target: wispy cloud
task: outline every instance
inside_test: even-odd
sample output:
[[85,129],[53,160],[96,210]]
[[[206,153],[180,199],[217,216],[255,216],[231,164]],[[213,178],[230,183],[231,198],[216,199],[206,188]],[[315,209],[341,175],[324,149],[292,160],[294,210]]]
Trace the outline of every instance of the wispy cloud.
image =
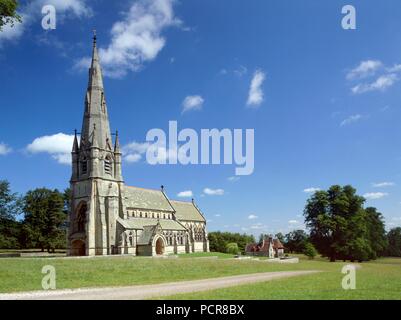
[[185,198],[192,198],[193,196],[193,192],[190,190],[186,190],[188,191],[182,191],[177,194],[178,197]]
[[292,225],[297,224],[298,224],[300,223],[296,220],[289,220],[288,223]]
[[356,122],[357,122],[362,119],[362,115],[358,114],[354,115],[352,115],[345,119],[340,123],[340,126],[344,126],[352,124]]
[[182,111],[183,113],[188,111],[197,110],[201,110],[204,102],[204,99],[199,95],[190,95],[185,98],[182,104],[183,109]]
[[346,77],[348,80],[359,79],[374,75],[376,71],[383,67],[383,63],[381,61],[377,60],[364,60],[366,61],[361,61],[359,65],[347,73]]
[[[374,91],[380,91],[382,92],[394,85],[399,79],[399,73],[401,73],[401,65],[397,64],[391,67],[385,67],[381,61],[377,60],[367,60],[365,61],[361,61],[359,65],[347,73],[346,79],[352,82],[356,81],[360,82],[356,84],[354,83],[351,87],[351,92],[354,94],[361,94]],[[365,78],[374,78],[369,80]]]
[[363,195],[363,197],[369,200],[374,200],[383,198],[389,195],[388,193],[378,192],[374,192],[376,193],[367,193]]
[[122,151],[123,155],[123,159],[129,163],[135,163],[140,161],[150,145],[150,144],[146,142],[144,143],[139,143],[134,141],[124,146],[123,145]]
[[[128,71],[136,71],[140,70],[144,63],[155,59],[166,43],[166,39],[162,34],[167,28],[182,25],[182,21],[175,16],[173,8],[174,0],[140,0],[134,2],[128,11],[124,13],[121,20],[114,23],[111,29],[111,42],[106,48],[100,47],[99,53],[105,76],[117,78],[124,77]],[[89,59],[86,57],[79,60],[76,64],[77,68],[89,67]]]
[[322,189],[314,187],[310,187],[305,189],[302,191],[305,193],[314,193],[321,190]]
[[250,214],[248,217],[249,220],[254,220],[258,218],[258,216],[253,214]]
[[216,189],[206,188],[203,190],[204,194],[214,196],[221,196],[225,194],[223,193],[225,193],[223,189]]
[[249,92],[247,103],[247,106],[250,107],[256,108],[260,106],[264,99],[264,94],[262,88],[263,83],[265,80],[266,76],[264,72],[260,70],[256,70],[253,76],[250,87]]
[[365,83],[359,84],[355,86],[351,89],[354,94],[360,94],[372,91],[384,91],[388,88],[394,85],[396,81],[400,80],[399,79],[397,75],[393,73],[390,74],[382,75],[373,82],[369,83]]
[[12,150],[9,146],[2,142],[0,142],[0,156],[2,155],[6,155],[12,152]]
[[236,176],[230,176],[232,177],[228,177],[227,180],[230,182],[235,182],[240,180],[240,177]]
[[35,139],[32,143],[27,146],[26,149],[30,154],[46,153],[48,154],[59,163],[66,165],[71,165],[71,153],[74,137],[74,135],[69,135],[62,133],[57,133],[57,134],[39,137]]
[[376,188],[381,188],[395,186],[395,183],[393,182],[382,182],[378,183],[372,183],[372,186]]

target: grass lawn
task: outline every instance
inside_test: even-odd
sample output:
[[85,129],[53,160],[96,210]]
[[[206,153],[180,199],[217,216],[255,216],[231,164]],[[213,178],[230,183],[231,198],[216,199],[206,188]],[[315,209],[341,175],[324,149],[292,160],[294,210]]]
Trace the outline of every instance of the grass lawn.
[[279,264],[260,261],[226,259],[229,255],[218,255],[219,259],[198,259],[210,254],[195,254],[190,257],[181,255],[178,259],[147,258],[141,257],[103,257],[74,259],[70,258],[0,258],[0,293],[33,290],[41,290],[41,283],[43,275],[41,271],[43,266],[51,265],[56,268],[58,289],[69,288],[109,286],[121,286],[179,281],[263,272],[302,270],[322,270],[322,273],[262,283],[187,295],[179,295],[170,297],[176,299],[401,299],[401,259],[392,259],[388,258],[361,264],[362,268],[357,271],[357,290],[346,291],[341,288],[342,271],[343,262],[330,263],[322,259],[311,261],[304,259],[298,264]]
[[360,264],[361,268],[356,270],[356,290],[344,290],[341,286],[341,282],[344,275],[340,272],[345,263],[341,262],[331,263],[321,259],[314,261],[307,260],[302,257],[299,265],[295,265],[293,269],[313,269],[322,270],[323,272],[316,274],[284,279],[279,279],[268,282],[247,285],[196,293],[171,296],[163,299],[186,299],[211,300],[215,299],[252,300],[257,300],[304,299],[308,300],[321,299],[325,300],[340,299],[344,300],[365,299],[401,299],[401,259],[397,258],[384,258],[376,261]]

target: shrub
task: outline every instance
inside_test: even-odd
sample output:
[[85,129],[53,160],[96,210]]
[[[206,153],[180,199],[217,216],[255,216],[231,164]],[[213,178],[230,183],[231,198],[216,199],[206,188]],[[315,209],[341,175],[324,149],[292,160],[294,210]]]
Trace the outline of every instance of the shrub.
[[226,251],[227,253],[236,255],[240,253],[240,251],[238,247],[237,243],[228,243],[226,246]]
[[317,250],[315,248],[312,243],[308,242],[305,245],[304,254],[311,259],[314,259],[317,254]]

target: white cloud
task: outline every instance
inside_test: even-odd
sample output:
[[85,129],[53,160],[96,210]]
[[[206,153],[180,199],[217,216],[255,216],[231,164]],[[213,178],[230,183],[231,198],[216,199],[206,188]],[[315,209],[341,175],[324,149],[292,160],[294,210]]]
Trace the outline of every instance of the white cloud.
[[122,147],[122,151],[124,160],[130,163],[134,163],[139,162],[142,158],[143,154],[145,154],[150,144],[146,142],[144,143],[139,143],[134,141]]
[[193,196],[193,192],[190,190],[186,190],[188,191],[183,191],[178,193],[177,195],[178,197],[187,198],[192,198]]
[[300,223],[296,220],[289,220],[288,223],[291,224],[297,224]]
[[6,143],[0,142],[0,156],[2,155],[6,155],[10,153],[13,150],[5,144]]
[[[174,26],[179,26],[183,23],[175,17],[173,7],[175,0],[140,0],[134,2],[128,11],[125,13],[120,21],[115,22],[111,29],[111,43],[105,48],[100,48],[99,53],[105,76],[120,78],[125,76],[128,71],[138,71],[143,65],[146,62],[154,60],[166,44],[166,39],[161,35],[166,28]],[[83,58],[75,64],[79,68],[89,68],[88,58]]]
[[259,217],[253,214],[250,214],[248,217],[248,219],[253,220],[258,218]]
[[257,107],[263,102],[264,98],[264,94],[261,87],[266,77],[264,72],[260,70],[256,70],[254,74],[251,82],[247,104],[250,107]]
[[199,95],[193,95],[191,96],[187,96],[184,100],[182,104],[183,108],[182,113],[193,110],[198,110],[202,109],[203,103],[204,103],[204,99]]
[[344,126],[349,125],[353,123],[357,122],[362,119],[362,115],[358,114],[354,115],[352,115],[345,119],[340,123],[340,126]]
[[33,154],[42,153],[47,153],[51,155],[53,159],[57,160],[60,164],[64,164],[71,165],[71,153],[74,137],[74,135],[67,135],[63,133],[59,133],[53,135],[38,137],[30,144],[26,147],[27,151]]
[[215,217],[221,217],[221,214],[216,214]]
[[388,193],[378,192],[374,193],[367,193],[363,195],[363,197],[369,200],[373,200],[380,199],[389,195]]
[[255,230],[266,229],[266,226],[261,223],[257,223],[255,224],[250,226],[249,228]]
[[354,94],[360,94],[372,91],[384,91],[388,88],[394,85],[397,80],[398,82],[398,76],[393,73],[389,73],[391,74],[386,74],[381,76],[378,78],[373,82],[369,83],[365,83],[359,84],[355,86],[351,89]]
[[395,183],[393,182],[382,182],[378,183],[372,183],[372,186],[376,188],[381,188],[395,186]]
[[233,71],[235,75],[239,76],[237,77],[241,77],[246,74],[247,74],[248,70],[245,66],[241,65],[238,68]]
[[57,21],[58,21],[66,17],[88,17],[92,15],[92,9],[86,4],[87,0],[33,0],[26,5],[21,7],[21,8],[18,12],[22,18],[22,23],[15,22],[14,27],[6,25],[0,33],[0,43],[6,40],[18,40],[26,31],[26,29],[34,23],[39,23],[43,16],[41,12],[42,7],[46,5],[52,5],[55,7],[57,15]]
[[236,176],[230,176],[232,177],[228,177],[227,180],[230,182],[235,182],[240,180],[240,177]]
[[219,196],[224,195],[224,190],[222,189],[216,189],[206,188],[203,190],[204,194],[213,196],[215,195]]
[[314,193],[321,190],[320,188],[310,187],[311,188],[307,188],[302,191],[305,193]]
[[376,60],[365,60],[367,61],[362,61],[357,67],[353,69],[348,73],[346,77],[348,80],[359,79],[367,77],[375,74],[377,70],[381,68],[384,64],[380,61]]

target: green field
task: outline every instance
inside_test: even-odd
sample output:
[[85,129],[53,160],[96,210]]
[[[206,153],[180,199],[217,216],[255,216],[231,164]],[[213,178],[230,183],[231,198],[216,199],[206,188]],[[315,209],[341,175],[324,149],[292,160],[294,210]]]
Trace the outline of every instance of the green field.
[[123,286],[218,277],[252,273],[278,271],[307,270],[321,270],[321,273],[285,279],[279,279],[268,282],[198,293],[173,296],[168,298],[175,299],[401,299],[401,259],[387,258],[360,264],[361,268],[357,270],[357,289],[345,291],[341,287],[343,262],[330,263],[323,259],[318,259],[311,261],[302,257],[299,264],[278,264],[259,261],[227,259],[230,255],[218,254],[219,258],[209,258],[210,254],[195,254],[188,256],[181,256],[173,258],[111,257],[81,258],[0,258],[0,293],[33,290],[41,290],[42,266],[51,265],[56,268],[58,289],[69,288],[109,286]]

